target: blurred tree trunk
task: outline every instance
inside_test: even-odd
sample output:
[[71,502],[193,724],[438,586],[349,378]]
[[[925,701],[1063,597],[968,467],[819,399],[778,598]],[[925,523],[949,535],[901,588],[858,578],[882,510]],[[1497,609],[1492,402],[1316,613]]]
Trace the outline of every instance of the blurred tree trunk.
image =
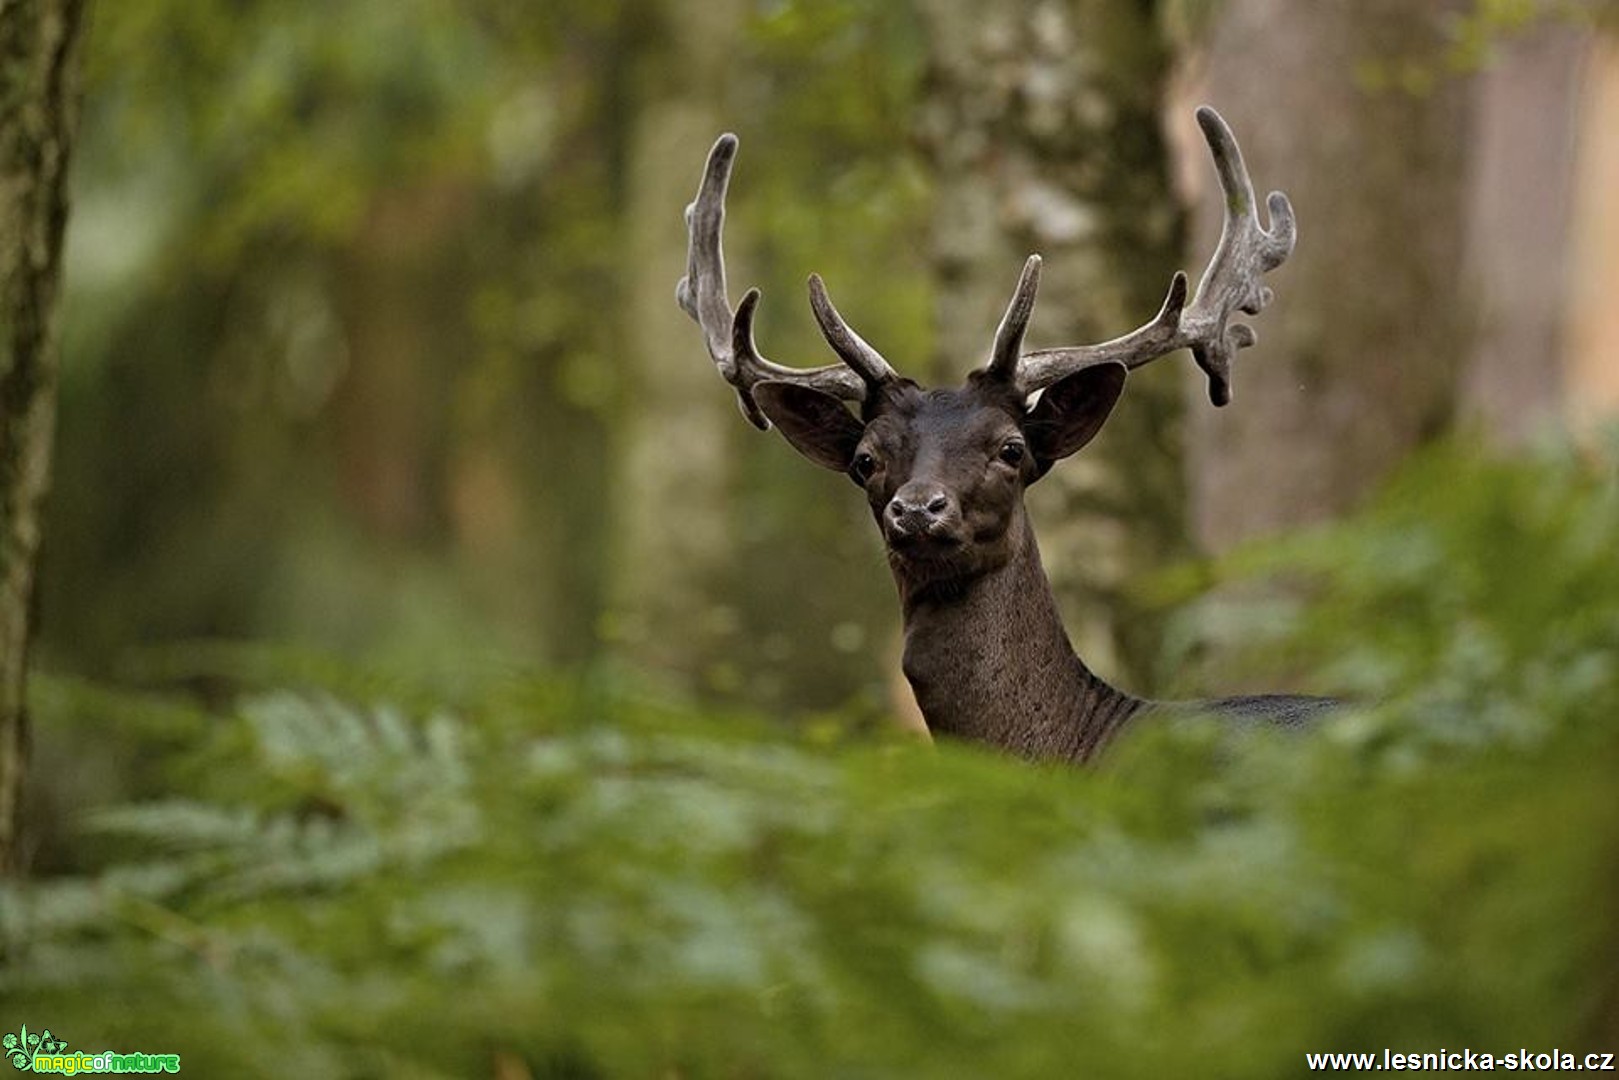
[[1561,363],[1564,346],[1579,93],[1591,38],[1588,29],[1557,19],[1498,46],[1498,56],[1475,80],[1476,111],[1469,140],[1473,165],[1468,228],[1469,274],[1478,305],[1478,336],[1461,388],[1461,410],[1492,438],[1517,444],[1557,420],[1565,389]]
[[56,401],[55,313],[60,283],[62,241],[68,210],[66,181],[78,109],[78,43],[84,20],[83,0],[9,0],[0,6],[0,871],[18,865],[18,812],[27,752],[26,663],[32,625],[35,565],[40,543],[42,506],[48,486]]
[[[1470,350],[1464,248],[1468,211],[1471,84],[1444,71],[1444,30],[1458,3],[1410,4],[1402,0],[1369,0],[1354,4],[1303,4],[1281,0],[1227,0],[1218,7],[1206,43],[1206,72],[1197,96],[1219,107],[1237,132],[1257,186],[1286,189],[1298,213],[1300,241],[1292,260],[1275,275],[1278,301],[1260,322],[1260,346],[1238,358],[1231,407],[1210,409],[1200,376],[1188,392],[1199,402],[1189,416],[1187,461],[1196,534],[1212,551],[1224,550],[1246,538],[1331,516],[1351,506],[1415,446],[1447,427],[1457,406],[1458,373]],[[1195,232],[1205,245],[1217,235],[1221,209],[1212,181],[1204,181]],[[1202,178],[1204,152],[1194,133],[1177,141]]]
[[686,238],[681,211],[693,197],[706,151],[723,128],[722,92],[744,13],[738,0],[689,5],[670,1],[639,13],[664,31],[649,50],[629,146],[626,220],[628,296],[624,312],[623,396],[614,490],[617,545],[609,561],[609,636],[616,652],[671,684],[689,689],[701,684],[729,626],[712,585],[732,560],[734,546],[726,503],[734,473],[730,459],[731,436],[740,429],[733,397],[705,355],[699,331],[675,305],[673,288],[685,265]]
[[441,363],[446,344],[439,338],[447,310],[465,303],[443,269],[446,241],[464,227],[474,198],[464,185],[445,178],[435,178],[377,193],[364,222],[341,255],[337,299],[347,350],[347,370],[332,400],[339,488],[351,516],[372,539],[397,550],[435,538],[442,526],[442,498],[434,485],[441,471],[449,365]]
[[1590,51],[1583,81],[1578,136],[1579,158],[1575,183],[1567,340],[1565,409],[1568,422],[1584,433],[1619,419],[1619,341],[1619,321],[1613,317],[1613,298],[1619,295],[1619,172],[1619,126],[1612,121],[1619,112],[1619,33],[1612,27],[1598,37]]
[[[1152,5],[1129,0],[925,0],[922,9],[929,39],[927,82],[919,137],[934,169],[938,198],[931,250],[937,289],[935,378],[953,383],[982,361],[1026,255],[1038,251],[1046,259],[1041,293],[1028,347],[1107,340],[1154,315],[1181,256],[1182,216],[1172,192],[1159,118],[1170,58]],[[1030,493],[1047,567],[1064,607],[1071,636],[1088,660],[1140,690],[1155,629],[1119,590],[1133,575],[1180,550],[1184,529],[1178,455],[1179,382],[1165,364],[1132,375],[1126,396],[1098,442],[1054,471]]]

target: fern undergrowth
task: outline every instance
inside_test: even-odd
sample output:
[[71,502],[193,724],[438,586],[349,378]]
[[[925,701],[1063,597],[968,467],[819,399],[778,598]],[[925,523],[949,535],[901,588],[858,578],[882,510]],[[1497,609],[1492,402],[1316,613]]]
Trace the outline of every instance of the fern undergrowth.
[[[1303,674],[1368,704],[1308,734],[1231,732],[1200,724],[1138,731],[1097,773],[1031,767],[958,747],[796,735],[758,719],[659,703],[589,677],[536,676],[497,666],[455,682],[366,674],[293,652],[209,650],[198,661],[232,691],[209,697],[130,693],[41,678],[33,702],[48,740],[139,757],[144,780],[108,802],[66,754],[42,784],[72,793],[74,863],[0,890],[0,1019],[53,1030],[72,1045],[172,1051],[203,1075],[452,1076],[1294,1075],[1306,1051],[1599,1048],[1619,1043],[1619,798],[1619,512],[1611,456],[1560,451],[1511,465],[1447,451],[1412,469],[1354,523],[1226,562],[1174,662],[1190,665],[1225,628],[1242,627],[1251,650],[1216,649],[1241,672]],[[1257,594],[1230,585],[1284,581]]]

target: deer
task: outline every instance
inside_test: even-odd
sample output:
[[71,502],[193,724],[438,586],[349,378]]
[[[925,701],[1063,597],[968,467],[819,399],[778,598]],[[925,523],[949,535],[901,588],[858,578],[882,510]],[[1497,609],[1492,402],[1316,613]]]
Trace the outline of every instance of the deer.
[[1089,764],[1129,726],[1151,717],[1207,714],[1239,722],[1298,727],[1341,704],[1329,698],[1276,693],[1168,703],[1141,698],[1108,684],[1077,655],[1064,628],[1024,503],[1026,489],[1095,438],[1124,391],[1128,372],[1181,349],[1190,349],[1217,408],[1231,402],[1231,360],[1258,339],[1250,325],[1231,321],[1234,312],[1257,316],[1274,296],[1260,278],[1288,258],[1297,239],[1293,209],[1281,191],[1267,198],[1269,227],[1259,223],[1252,183],[1232,129],[1211,106],[1195,112],[1224,195],[1225,213],[1219,242],[1189,303],[1187,274],[1176,271],[1158,314],[1139,328],[1107,342],[1023,351],[1041,274],[1041,257],[1029,256],[993,338],[988,362],[955,388],[927,388],[902,375],[842,319],[818,273],[807,278],[812,313],[838,364],[798,369],[767,360],[757,349],[753,327],[761,290],[748,288],[734,309],[729,304],[722,245],[726,195],[739,143],[734,134],[720,135],[708,156],[696,198],[686,209],[688,264],[675,292],[678,305],[698,324],[715,367],[735,392],[745,418],[763,432],[773,427],[808,461],[846,476],[863,491],[882,537],[903,613],[903,669],[931,735],[981,743],[1028,760]]

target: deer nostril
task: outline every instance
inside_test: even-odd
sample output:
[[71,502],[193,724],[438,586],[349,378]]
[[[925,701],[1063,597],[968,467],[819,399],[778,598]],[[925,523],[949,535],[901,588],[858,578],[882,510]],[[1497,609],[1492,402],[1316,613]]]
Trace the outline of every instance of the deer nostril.
[[885,511],[894,528],[906,531],[929,529],[941,523],[953,503],[948,491],[941,487],[930,485],[909,485],[895,494],[886,506]]

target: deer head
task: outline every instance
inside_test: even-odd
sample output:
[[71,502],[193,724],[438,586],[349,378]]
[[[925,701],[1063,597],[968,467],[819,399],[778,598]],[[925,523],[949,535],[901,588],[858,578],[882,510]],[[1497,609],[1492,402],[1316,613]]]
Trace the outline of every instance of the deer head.
[[698,196],[686,212],[690,239],[687,273],[676,288],[679,303],[701,326],[714,364],[736,390],[744,415],[762,430],[774,425],[801,454],[818,464],[845,474],[864,490],[906,598],[941,584],[971,579],[1002,566],[1018,552],[1022,536],[1022,492],[1060,460],[1084,447],[1100,430],[1124,389],[1128,370],[1187,347],[1208,377],[1211,401],[1222,406],[1231,400],[1231,361],[1237,351],[1256,342],[1251,327],[1230,321],[1234,311],[1257,315],[1273,296],[1260,279],[1290,254],[1296,236],[1291,206],[1280,192],[1269,195],[1270,229],[1258,223],[1252,185],[1231,130],[1211,107],[1196,112],[1224,191],[1226,214],[1220,242],[1189,305],[1187,276],[1175,273],[1159,314],[1137,330],[1109,342],[1024,352],[1022,347],[1040,279],[1041,257],[1030,255],[994,339],[989,362],[955,389],[926,389],[900,374],[841,318],[818,275],[809,277],[810,302],[820,329],[841,363],[809,370],[784,367],[762,358],[753,339],[753,318],[761,293],[750,288],[733,312],[728,303],[721,243],[725,196],[737,147],[736,137],[724,134],[711,150]]

